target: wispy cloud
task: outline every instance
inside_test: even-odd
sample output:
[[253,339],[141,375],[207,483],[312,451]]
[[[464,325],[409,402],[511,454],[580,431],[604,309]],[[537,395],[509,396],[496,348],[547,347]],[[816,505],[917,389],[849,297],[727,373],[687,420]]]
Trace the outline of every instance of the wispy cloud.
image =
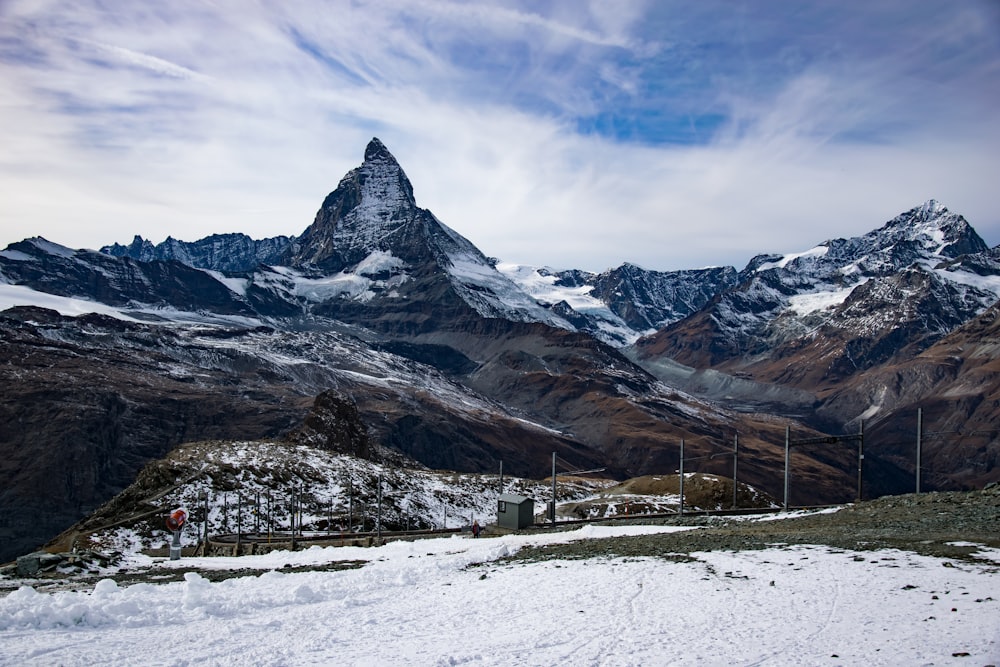
[[123,47],[100,43],[84,39],[73,40],[82,46],[100,54],[105,55],[118,62],[142,68],[159,75],[204,82],[210,81],[209,77],[203,75],[188,68],[157,57],[131,50]]
[[776,8],[707,1],[521,3],[291,1],[270,6],[231,1],[116,4],[113,12],[99,2],[8,0],[0,10],[1,244],[39,233],[68,245],[91,247],[139,235],[193,239],[214,232],[242,231],[257,237],[301,232],[341,175],[358,163],[368,138],[380,135],[409,173],[419,202],[489,253],[508,260],[601,270],[626,260],[656,269],[745,262],[756,252],[800,250],[829,237],[859,234],[931,196],[968,216],[990,244],[1000,242],[1000,200],[991,181],[1000,168],[1000,10],[988,0],[961,3],[882,0]]

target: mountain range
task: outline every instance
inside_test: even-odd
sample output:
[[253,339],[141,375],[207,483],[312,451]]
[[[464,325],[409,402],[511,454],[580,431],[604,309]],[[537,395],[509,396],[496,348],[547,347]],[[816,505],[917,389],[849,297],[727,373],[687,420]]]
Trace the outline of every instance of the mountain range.
[[[301,235],[255,241],[239,233],[155,245],[140,238],[94,251],[70,249],[37,237],[0,250],[0,337],[0,374],[5,388],[0,420],[0,559],[28,550],[88,513],[131,483],[141,466],[187,441],[276,437],[300,431],[314,402],[331,391],[358,411],[380,456],[397,456],[409,465],[478,472],[504,469],[524,477],[544,477],[556,452],[563,469],[599,469],[616,478],[678,471],[683,440],[686,470],[732,475],[734,442],[738,437],[739,479],[780,497],[786,432],[804,438],[865,430],[865,495],[911,490],[915,474],[912,446],[920,407],[927,436],[921,473],[925,488],[964,488],[999,479],[997,432],[1000,410],[995,323],[1000,286],[1000,248],[989,248],[964,219],[931,199],[859,238],[828,240],[800,254],[757,256],[746,266],[657,273],[629,264],[599,274],[506,264],[489,257],[416,203],[413,186],[385,145],[373,138],[359,167],[345,175]],[[792,503],[841,502],[854,497],[857,453],[848,446],[794,449]]]

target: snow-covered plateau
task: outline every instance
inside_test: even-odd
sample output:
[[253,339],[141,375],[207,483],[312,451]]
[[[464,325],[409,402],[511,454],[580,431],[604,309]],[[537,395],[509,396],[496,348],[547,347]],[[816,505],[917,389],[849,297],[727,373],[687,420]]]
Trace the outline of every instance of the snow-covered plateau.
[[[253,569],[262,573],[213,581],[191,570],[174,583],[121,585],[107,577],[87,591],[43,593],[26,584],[0,600],[0,663],[14,665],[198,665],[202,664],[331,665],[985,665],[1000,662],[1000,550],[980,549],[978,563],[958,562],[893,550],[856,552],[821,546],[775,545],[764,550],[696,552],[681,557],[601,558],[582,560],[518,560],[517,553],[524,546],[677,530],[666,526],[587,527],[568,532],[474,538],[464,536],[391,543],[377,548],[331,547],[236,558],[194,558],[133,562],[168,575],[172,569]],[[340,561],[350,569],[299,571],[302,566],[320,567]]]

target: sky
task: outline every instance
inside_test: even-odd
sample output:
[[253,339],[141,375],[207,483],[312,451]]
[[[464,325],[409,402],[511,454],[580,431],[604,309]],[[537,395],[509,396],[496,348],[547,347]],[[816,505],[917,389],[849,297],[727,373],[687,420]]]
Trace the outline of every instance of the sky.
[[584,0],[457,2],[447,0],[258,2],[241,0],[178,0],[167,3],[122,3],[103,0],[1,0],[0,13],[0,246],[36,235],[78,249],[128,242],[137,234],[157,243],[169,237],[192,241],[214,233],[242,232],[255,238],[301,234],[345,172],[361,164],[367,142],[375,135],[392,151],[413,183],[417,202],[485,252],[506,262],[601,271],[628,261],[656,271],[730,264],[740,269],[756,254],[799,252],[827,239],[860,235],[932,197],[966,217],[991,247],[1000,241],[1000,4],[993,0],[853,0],[809,3],[724,0]]
[[[675,530],[664,526],[587,527],[567,532],[479,538],[458,537],[391,543],[377,548],[331,547],[235,558],[190,558],[152,563],[154,575],[170,568],[257,569],[263,573],[215,582],[193,571],[176,583],[123,585],[108,577],[77,592],[40,592],[27,583],[0,600],[0,663],[22,665],[364,665],[655,665],[858,665],[984,665],[1000,661],[1000,573],[1000,551],[968,544],[981,562],[952,561],[893,550],[854,552],[819,546],[772,546],[764,550],[698,552],[666,558],[604,558],[532,562],[502,561],[527,545]],[[362,561],[361,567],[336,571],[291,572],[283,568],[336,562]]]

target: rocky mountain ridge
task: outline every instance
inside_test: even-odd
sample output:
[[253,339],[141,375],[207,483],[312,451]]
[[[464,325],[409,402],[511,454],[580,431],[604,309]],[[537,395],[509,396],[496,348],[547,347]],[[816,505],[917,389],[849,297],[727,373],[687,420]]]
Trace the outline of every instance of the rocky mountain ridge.
[[229,234],[214,234],[194,242],[181,241],[168,236],[166,240],[156,245],[137,235],[129,245],[114,244],[102,247],[100,252],[115,257],[128,257],[143,262],[175,260],[196,268],[227,272],[253,271],[260,264],[275,264],[290,244],[295,241],[295,237],[280,236],[259,240],[255,240],[245,234],[233,233]]
[[[864,339],[874,343],[914,321],[924,347],[995,303],[1000,295],[1000,248],[990,250],[966,220],[932,199],[860,237],[830,240],[797,255],[757,255],[739,275],[736,285],[719,293],[705,308],[637,343],[640,358],[663,356],[694,367],[736,370],[754,375],[752,368],[763,359],[786,358],[790,348],[818,338],[817,329],[840,330],[839,341]],[[869,363],[862,354],[852,354],[847,368],[833,373],[832,381],[842,380],[845,374],[886,360],[877,354]]]

